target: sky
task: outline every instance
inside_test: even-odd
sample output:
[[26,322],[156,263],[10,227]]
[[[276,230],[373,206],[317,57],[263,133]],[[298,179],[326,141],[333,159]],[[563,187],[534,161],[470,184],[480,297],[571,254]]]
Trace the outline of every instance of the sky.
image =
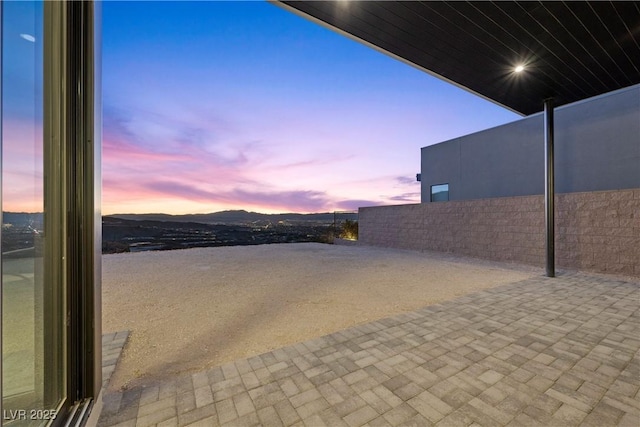
[[2,43],[2,103],[2,157],[2,210],[10,211],[43,212],[42,192],[43,182],[42,129],[42,10],[31,2],[11,2],[3,2]]
[[[352,210],[365,206],[420,202],[420,185],[415,176],[420,170],[420,148],[518,119],[518,115],[266,1],[131,2],[109,1],[102,3],[102,91],[103,101],[102,178],[102,213],[204,213],[237,208],[265,213]],[[19,128],[19,113],[5,110],[5,133]],[[39,43],[15,38],[24,45]]]

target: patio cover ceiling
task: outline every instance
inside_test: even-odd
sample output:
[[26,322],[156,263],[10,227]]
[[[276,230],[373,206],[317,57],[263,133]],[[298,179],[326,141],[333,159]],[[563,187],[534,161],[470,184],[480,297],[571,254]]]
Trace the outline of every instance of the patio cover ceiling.
[[[320,22],[406,62],[514,111],[527,115],[541,111],[544,99],[552,97],[555,107],[640,83],[640,2],[623,1],[619,2],[602,1],[586,2],[535,1],[530,2],[498,1],[465,2],[461,1],[342,1],[277,1],[286,8]],[[514,72],[516,65],[525,65],[521,73]]]

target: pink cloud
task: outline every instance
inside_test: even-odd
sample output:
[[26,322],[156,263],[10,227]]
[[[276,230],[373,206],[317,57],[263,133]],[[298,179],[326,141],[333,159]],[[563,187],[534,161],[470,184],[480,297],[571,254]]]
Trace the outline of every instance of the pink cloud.
[[236,188],[229,190],[208,190],[177,182],[167,181],[153,181],[145,186],[152,192],[158,195],[179,198],[205,204],[211,203],[235,206],[240,206],[270,210],[280,210],[298,212],[316,212],[330,209],[330,200],[324,192],[314,191],[250,191]]
[[[197,127],[191,128],[183,123],[172,123],[170,118],[165,119],[166,125],[179,129],[165,139],[149,143],[149,135],[143,135],[139,129],[132,129],[131,122],[119,118],[115,115],[106,115],[103,142],[103,197],[107,210],[113,210],[112,205],[121,202],[129,202],[135,198],[146,198],[154,188],[154,183],[171,177],[176,181],[174,195],[183,194],[185,198],[194,198],[202,185],[216,183],[224,187],[234,183],[243,184],[251,182],[243,170],[248,162],[246,155],[241,148],[231,155],[224,156],[214,151],[207,150],[200,135],[205,134],[206,130]],[[153,114],[152,121],[158,121],[157,117]],[[181,184],[177,187],[178,179]]]
[[[260,138],[250,132],[245,132],[223,118],[213,116],[208,123],[201,113],[179,111],[179,116],[140,111],[115,111],[106,108],[103,143],[103,210],[117,213],[122,205],[144,211],[145,202],[157,210],[159,205],[168,212],[203,212],[221,209],[251,209],[263,211],[311,212],[337,210],[349,210],[403,200],[416,184],[412,179],[397,175],[371,176],[372,154],[367,152],[362,159],[356,148],[348,144],[335,148],[335,141],[323,145],[324,139],[332,136],[315,135],[317,124],[301,131],[300,125],[271,129]],[[296,135],[304,135],[305,139],[296,141]],[[408,203],[417,201],[407,198]]]
[[4,121],[2,129],[2,194],[3,210],[8,211],[41,212],[43,204],[43,159],[42,154],[43,146],[42,125],[33,119],[25,120],[12,117]]
[[[114,113],[105,118],[105,127],[103,141],[103,200],[108,211],[115,211],[114,205],[148,197],[180,199],[207,205],[214,203],[228,205],[232,207],[250,206],[272,210],[301,211],[307,212],[325,209],[330,205],[330,198],[323,192],[304,189],[280,189],[272,183],[288,171],[313,168],[338,161],[339,156],[335,154],[321,158],[294,160],[277,164],[269,163],[273,159],[285,159],[271,152],[269,147],[257,140],[238,141],[238,136],[224,138],[225,131],[220,132],[215,128],[220,121],[213,121],[213,126],[209,128],[188,121],[166,118],[164,126],[174,129],[162,140],[154,144],[149,143],[149,136],[139,129],[135,129],[131,122]],[[151,128],[159,119],[158,114],[150,114]],[[265,191],[253,191],[243,187],[263,188]]]

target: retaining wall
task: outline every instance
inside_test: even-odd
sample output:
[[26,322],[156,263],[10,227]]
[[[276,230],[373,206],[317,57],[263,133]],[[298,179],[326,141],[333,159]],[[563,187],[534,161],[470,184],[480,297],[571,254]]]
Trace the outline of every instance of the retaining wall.
[[[493,260],[521,263],[545,267],[545,254],[544,199],[542,195],[527,196],[359,208],[359,244],[417,250],[433,250]],[[640,188],[627,190],[556,194],[556,267],[628,275],[640,277]]]

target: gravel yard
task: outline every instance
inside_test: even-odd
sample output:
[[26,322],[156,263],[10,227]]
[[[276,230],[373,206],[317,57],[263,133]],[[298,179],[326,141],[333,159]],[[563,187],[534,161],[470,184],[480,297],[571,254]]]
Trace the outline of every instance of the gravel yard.
[[103,333],[131,330],[129,341],[110,383],[112,389],[151,384],[177,374],[201,370],[360,324],[444,301],[479,290],[494,287],[542,274],[540,269],[437,254],[360,246],[343,246],[312,243],[240,246],[104,255],[103,260]]

